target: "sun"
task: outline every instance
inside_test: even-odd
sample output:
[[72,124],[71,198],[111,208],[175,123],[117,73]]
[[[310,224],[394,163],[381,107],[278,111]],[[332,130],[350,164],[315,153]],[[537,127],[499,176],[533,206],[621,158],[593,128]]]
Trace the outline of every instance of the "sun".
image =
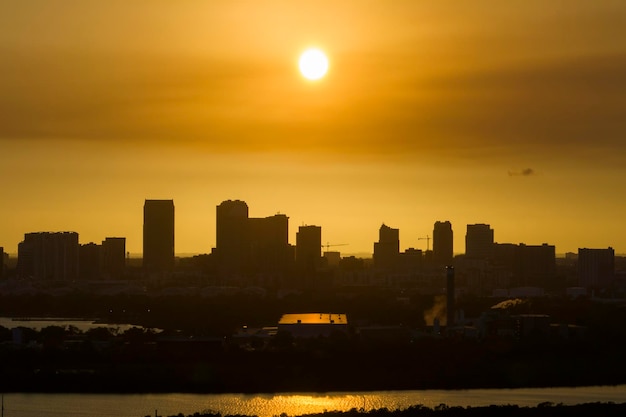
[[310,80],[317,80],[323,77],[328,72],[329,64],[327,57],[321,50],[314,48],[310,48],[302,53],[299,60],[299,67],[300,71],[304,77]]

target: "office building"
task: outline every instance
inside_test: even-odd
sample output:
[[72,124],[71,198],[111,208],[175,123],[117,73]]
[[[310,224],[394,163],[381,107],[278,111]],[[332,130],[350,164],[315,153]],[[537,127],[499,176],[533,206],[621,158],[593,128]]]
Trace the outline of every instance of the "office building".
[[453,258],[453,233],[452,226],[450,221],[438,221],[434,223],[433,238],[433,259],[436,264],[441,265],[451,265]]
[[219,272],[223,275],[239,275],[247,271],[249,267],[250,257],[250,225],[248,221],[248,206],[244,201],[236,200],[226,200],[216,207],[216,246],[215,251]]
[[23,241],[18,244],[18,275],[22,278],[31,278],[37,280],[74,281],[79,277],[79,253],[78,232],[37,232],[25,234]]
[[550,245],[545,243],[541,245],[527,245],[522,243],[518,245],[509,243],[494,243],[493,248],[493,255],[491,259],[493,265],[496,269],[501,277],[506,277],[506,281],[501,282],[500,287],[528,287],[530,286],[544,288],[549,287],[553,284],[556,277],[556,260],[555,245]]
[[493,255],[494,231],[488,224],[467,224],[466,241],[466,257],[470,259],[491,259]]
[[126,265],[126,245],[125,247],[126,239],[123,237],[106,237],[101,246],[102,250],[102,272],[106,279],[118,279],[123,277]]
[[277,214],[273,216],[262,218],[249,218],[250,246],[250,267],[252,272],[259,273],[281,273],[286,271],[289,266],[293,263],[293,251],[288,242],[288,216],[281,214]]
[[81,279],[88,280],[93,280],[100,279],[102,271],[101,253],[102,247],[95,243],[91,242],[86,244],[81,244],[79,247],[79,274]]
[[375,267],[379,269],[394,269],[398,264],[399,256],[400,252],[399,247],[399,229],[395,229],[383,224],[382,224],[379,230],[379,241],[374,243],[374,251],[373,255]]
[[578,269],[579,285],[586,288],[593,289],[605,289],[613,286],[615,275],[615,256],[613,247],[609,247],[604,249],[578,248]]
[[309,272],[315,271],[320,265],[322,257],[322,253],[321,226],[307,225],[305,226],[300,226],[296,235],[296,264],[299,269]]
[[143,268],[148,272],[163,272],[174,270],[175,256],[174,248],[175,236],[175,221],[174,204],[173,200],[145,200],[144,209],[143,238]]

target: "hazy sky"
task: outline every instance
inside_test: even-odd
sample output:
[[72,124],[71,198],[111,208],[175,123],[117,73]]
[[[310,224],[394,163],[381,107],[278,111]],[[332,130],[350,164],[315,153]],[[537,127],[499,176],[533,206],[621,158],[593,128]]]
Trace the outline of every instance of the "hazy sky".
[[[321,225],[323,242],[350,244],[342,252],[371,252],[381,223],[400,229],[401,248],[424,248],[436,220],[451,220],[455,235],[455,252],[463,252],[466,224],[491,223],[498,243],[555,244],[558,254],[582,247],[614,247],[618,253],[626,252],[626,6],[623,0],[505,1],[255,1],[105,1],[22,0],[0,2],[0,177],[3,181],[0,203],[0,246],[13,253],[26,231],[78,231],[81,243],[98,242],[109,236],[126,236],[128,251],[141,253],[143,203],[146,198],[174,199],[176,210],[176,252],[208,253],[215,244],[215,206],[225,199],[243,199],[249,204],[251,217],[265,217],[279,212],[289,215],[291,244],[300,224]],[[306,81],[297,70],[298,55],[309,45],[323,49],[331,60],[328,76],[316,82]]]

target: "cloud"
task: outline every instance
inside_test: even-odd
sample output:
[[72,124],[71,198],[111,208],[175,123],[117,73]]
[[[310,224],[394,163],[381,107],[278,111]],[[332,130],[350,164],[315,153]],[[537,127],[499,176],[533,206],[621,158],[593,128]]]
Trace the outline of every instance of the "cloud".
[[511,176],[531,176],[536,174],[536,172],[531,168],[526,168],[519,171],[508,171],[508,175]]

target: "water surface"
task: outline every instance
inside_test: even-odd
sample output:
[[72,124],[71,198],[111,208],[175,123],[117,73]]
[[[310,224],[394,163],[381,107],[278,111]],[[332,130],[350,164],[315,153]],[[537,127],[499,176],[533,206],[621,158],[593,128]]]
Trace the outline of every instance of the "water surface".
[[4,394],[5,417],[48,417],[61,416],[90,417],[135,417],[154,416],[157,410],[160,417],[182,413],[186,415],[209,410],[230,414],[256,415],[260,417],[271,417],[286,413],[291,416],[335,410],[348,410],[353,408],[369,410],[382,408],[395,409],[404,409],[412,405],[422,404],[431,408],[443,403],[452,406],[468,406],[505,405],[534,406],[543,402],[561,403],[569,405],[593,402],[605,402],[626,403],[626,385],[609,387],[505,389],[439,390],[355,392],[347,393],[335,392],[326,394],[302,393],[267,395],[221,394],[10,394]]

